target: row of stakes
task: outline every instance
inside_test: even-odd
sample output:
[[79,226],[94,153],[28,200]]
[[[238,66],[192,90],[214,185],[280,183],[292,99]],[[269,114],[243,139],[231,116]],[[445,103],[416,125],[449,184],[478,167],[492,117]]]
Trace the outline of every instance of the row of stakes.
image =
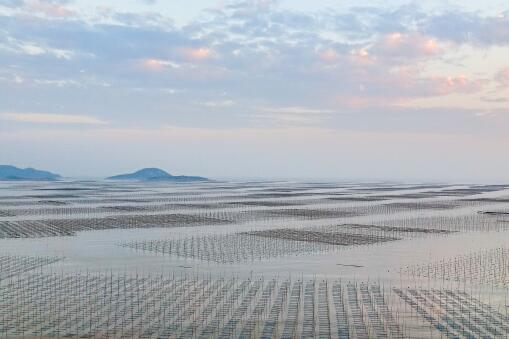
[[416,277],[420,277],[431,278],[440,280],[467,281],[475,282],[483,284],[492,284],[509,287],[509,248],[500,247],[492,249],[473,252],[447,259],[443,259],[435,262],[402,268],[402,273]]
[[185,276],[159,277],[115,275],[68,275],[47,273],[12,277],[0,283],[0,336],[48,337],[53,336],[113,336],[129,338],[135,337],[218,338],[229,338],[237,336],[244,338],[292,338],[296,337],[345,338],[362,338],[366,335],[379,338],[403,338],[401,326],[389,309],[380,286],[375,284],[360,284],[314,279],[306,280],[276,279],[202,278]]
[[[132,338],[174,337],[179,338],[296,338],[404,338],[422,334],[424,329],[433,330],[437,337],[458,338],[501,338],[509,335],[509,317],[507,313],[459,289],[390,288],[374,282],[362,283],[322,279],[280,279],[192,276],[187,275],[153,276],[110,274],[75,274],[40,273],[12,276],[0,282],[0,336],[11,337],[90,336]],[[411,319],[414,312],[427,326],[419,327]],[[389,295],[396,296],[403,307],[396,305]]]

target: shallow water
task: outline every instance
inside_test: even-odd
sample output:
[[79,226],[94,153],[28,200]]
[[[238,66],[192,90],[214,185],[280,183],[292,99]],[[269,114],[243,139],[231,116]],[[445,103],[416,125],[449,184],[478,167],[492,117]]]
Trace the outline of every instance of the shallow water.
[[[509,247],[509,216],[480,214],[487,211],[509,211],[509,189],[504,187],[457,185],[402,184],[313,183],[283,182],[172,184],[151,183],[71,182],[0,183],[0,256],[27,256],[64,258],[56,263],[37,268],[37,272],[55,272],[64,274],[89,273],[113,273],[133,275],[176,275],[207,277],[235,277],[241,279],[256,277],[287,279],[331,279],[346,282],[376,282],[387,289],[400,288],[467,290],[507,314],[507,305],[509,268],[505,258],[490,259],[494,270],[503,270],[502,282],[462,279],[456,280],[415,274],[417,267],[450,261],[454,262],[474,253]],[[158,241],[185,246],[192,244],[209,244],[206,240],[225,241],[226,246],[239,246],[235,239],[240,232],[285,228],[321,232],[329,230],[395,238],[399,240],[362,245],[345,246],[317,244],[313,242],[255,237],[248,238],[262,246],[243,245],[227,250],[229,256],[239,252],[260,251],[249,255],[250,260],[234,260],[224,263],[200,260],[187,249],[170,254],[121,246],[135,242],[154,243]],[[27,238],[11,238],[1,228],[34,221],[43,225]],[[163,225],[145,221],[142,216],[163,216],[176,214],[200,217],[211,222],[196,222],[178,221]],[[116,218],[115,229],[82,230],[80,220]],[[69,236],[41,236],[38,232],[53,225],[72,225]],[[396,296],[394,303],[401,313],[412,314]],[[195,251],[207,251],[210,245],[199,245]],[[440,231],[444,233],[427,233],[422,230]],[[356,228],[345,225],[365,225]]]

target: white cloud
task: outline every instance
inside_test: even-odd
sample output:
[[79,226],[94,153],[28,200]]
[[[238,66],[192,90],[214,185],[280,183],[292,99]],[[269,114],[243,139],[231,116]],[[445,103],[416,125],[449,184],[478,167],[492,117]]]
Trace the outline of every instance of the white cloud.
[[289,106],[287,107],[270,107],[262,108],[260,113],[253,115],[252,119],[256,122],[266,123],[279,125],[298,126],[305,126],[316,125],[322,122],[324,118],[326,118],[335,111],[326,109],[322,109],[297,106]]
[[40,85],[45,85],[61,87],[70,86],[81,86],[81,85],[78,81],[70,79],[33,79],[34,83]]
[[73,51],[55,48],[41,46],[34,43],[22,43],[17,46],[22,53],[33,56],[46,55],[50,55],[55,57],[59,59],[69,60],[73,58],[75,54]]
[[204,106],[209,107],[229,107],[233,105],[234,105],[234,101],[230,100],[223,100],[219,101],[210,101],[203,103]]
[[[73,59],[76,54],[74,51],[70,50],[51,47],[46,45],[42,45],[36,42],[26,40],[22,40],[11,37],[13,36],[6,35],[5,42],[0,43],[0,51],[2,50],[11,53],[18,54],[22,54],[32,56],[40,56],[47,55],[52,56],[58,59],[69,60]],[[84,54],[90,57],[94,54],[89,53]]]
[[83,115],[50,114],[42,113],[0,113],[0,119],[10,121],[33,123],[52,124],[79,124],[98,125],[102,125],[107,124],[107,122],[94,117]]
[[291,106],[287,107],[281,107],[263,108],[263,111],[273,113],[303,115],[324,114],[333,113],[333,111],[332,110],[324,109],[318,109],[306,107],[298,106]]
[[14,81],[16,84],[20,84],[24,82],[24,80],[21,76],[17,75],[14,76]]

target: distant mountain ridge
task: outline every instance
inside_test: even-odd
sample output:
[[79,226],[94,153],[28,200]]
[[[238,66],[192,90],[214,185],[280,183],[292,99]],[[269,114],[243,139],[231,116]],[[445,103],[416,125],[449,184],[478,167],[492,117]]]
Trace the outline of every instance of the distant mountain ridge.
[[112,176],[105,179],[112,180],[128,180],[151,181],[162,181],[185,182],[204,181],[208,181],[208,179],[203,177],[195,176],[174,176],[170,174],[163,170],[156,168],[145,168],[132,173],[130,173]]
[[61,179],[60,175],[47,171],[39,170],[32,168],[24,168],[24,169],[9,165],[0,165],[0,180],[47,180],[49,181]]

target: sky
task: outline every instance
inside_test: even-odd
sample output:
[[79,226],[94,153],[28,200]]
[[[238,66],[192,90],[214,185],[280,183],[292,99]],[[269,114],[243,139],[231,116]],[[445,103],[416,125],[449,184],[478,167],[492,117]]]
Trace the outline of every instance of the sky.
[[434,1],[242,0],[238,1],[194,0],[185,2],[173,0],[0,0],[0,163],[51,170],[67,177],[102,177],[146,167],[160,167],[174,174],[200,175],[215,178],[299,178],[312,179],[480,182],[509,182],[509,4],[505,1]]

